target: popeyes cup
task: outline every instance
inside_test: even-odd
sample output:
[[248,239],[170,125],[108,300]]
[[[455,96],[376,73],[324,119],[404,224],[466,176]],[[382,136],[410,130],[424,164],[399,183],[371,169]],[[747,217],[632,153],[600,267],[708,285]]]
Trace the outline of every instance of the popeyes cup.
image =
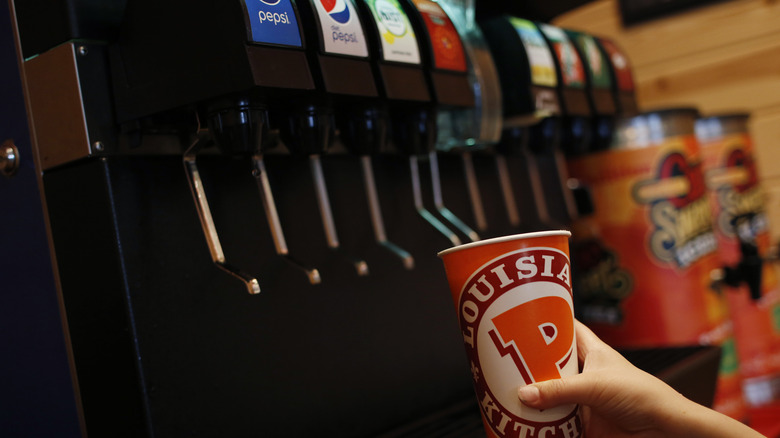
[[577,405],[567,405],[541,411],[522,405],[517,396],[518,386],[578,374],[578,365],[575,335],[568,241],[569,231],[548,231],[516,235],[480,241],[451,248],[439,253],[443,261],[458,315],[459,323],[471,369],[476,394],[488,437],[524,437],[571,438],[580,437],[582,429]]

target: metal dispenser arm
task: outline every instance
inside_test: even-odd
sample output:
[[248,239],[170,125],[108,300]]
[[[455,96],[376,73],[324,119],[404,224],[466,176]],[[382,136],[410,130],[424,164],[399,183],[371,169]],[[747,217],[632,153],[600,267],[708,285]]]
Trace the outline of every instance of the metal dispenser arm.
[[265,213],[274,243],[276,253],[291,265],[297,269],[305,273],[311,284],[319,284],[321,281],[320,272],[315,268],[310,268],[301,263],[288,254],[289,252],[284,235],[271,188],[265,167],[262,154],[256,154],[252,156],[253,170],[253,175],[256,179]]
[[461,232],[468,236],[471,241],[476,241],[480,240],[479,235],[451,212],[443,203],[442,193],[438,162],[438,156],[435,150],[428,153],[431,175],[434,204],[438,212]]
[[468,191],[477,228],[478,229],[483,232],[487,230],[488,226],[484,208],[475,171],[471,152],[467,150],[462,152],[461,156],[468,189]]
[[[340,245],[336,230],[334,218],[333,217],[327,192],[327,188],[322,168],[320,154],[313,154],[309,156],[312,175],[314,180],[315,190],[327,243],[330,248],[334,250],[340,250]],[[368,264],[363,260],[346,254],[344,254],[353,264],[358,275],[365,276],[369,274]]]
[[541,223],[546,224],[552,222],[547,205],[535,155],[530,151],[529,146],[530,134],[527,128],[521,128],[520,136],[521,142],[520,150],[526,160],[528,173],[534,202],[538,217]]
[[519,227],[521,223],[519,212],[515,199],[514,192],[512,188],[512,183],[505,156],[497,153],[495,156],[496,167],[503,199],[506,207],[509,223],[514,227]]
[[410,155],[409,160],[411,173],[413,194],[415,207],[419,215],[446,237],[455,246],[461,245],[461,241],[459,237],[424,207],[422,199],[421,185],[420,181],[418,159],[416,155]]
[[570,221],[577,219],[579,215],[577,209],[576,204],[572,190],[569,187],[569,175],[565,157],[560,145],[561,141],[561,134],[559,133],[554,134],[553,152],[556,170],[560,181],[560,185],[565,206]]
[[253,277],[226,263],[225,258],[214,222],[196,163],[196,155],[199,151],[208,141],[208,132],[199,128],[196,139],[186,151],[183,156],[183,162],[187,178],[202,228],[213,262],[217,267],[243,282],[250,294],[258,294],[260,290],[258,281]]
[[360,156],[366,192],[376,241],[380,245],[386,248],[402,260],[404,267],[410,270],[414,268],[414,259],[411,254],[401,248],[393,243],[387,240],[378,196],[374,176],[371,157],[367,155]]

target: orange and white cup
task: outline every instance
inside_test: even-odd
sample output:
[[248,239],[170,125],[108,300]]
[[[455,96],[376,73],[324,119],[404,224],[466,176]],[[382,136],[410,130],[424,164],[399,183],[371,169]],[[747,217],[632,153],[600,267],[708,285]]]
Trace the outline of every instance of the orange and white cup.
[[515,235],[480,241],[451,248],[439,253],[443,261],[458,315],[459,323],[472,373],[475,391],[488,437],[524,437],[575,438],[583,435],[577,405],[567,405],[541,411],[523,405],[517,397],[517,388],[523,385],[578,374],[568,239],[571,234],[567,231],[547,231]]

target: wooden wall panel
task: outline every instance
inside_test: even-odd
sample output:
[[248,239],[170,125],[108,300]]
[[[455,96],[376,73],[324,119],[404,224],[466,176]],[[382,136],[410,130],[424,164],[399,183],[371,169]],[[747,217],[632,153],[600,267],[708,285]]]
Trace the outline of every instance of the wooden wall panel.
[[580,30],[612,39],[627,52],[633,67],[640,107],[647,109],[669,106],[696,106],[705,114],[739,111],[752,113],[750,128],[754,139],[759,168],[768,197],[768,206],[774,239],[780,238],[780,0],[732,0],[694,9],[690,11],[628,28],[622,27],[616,0],[598,0],[557,18],[553,23],[561,27]]

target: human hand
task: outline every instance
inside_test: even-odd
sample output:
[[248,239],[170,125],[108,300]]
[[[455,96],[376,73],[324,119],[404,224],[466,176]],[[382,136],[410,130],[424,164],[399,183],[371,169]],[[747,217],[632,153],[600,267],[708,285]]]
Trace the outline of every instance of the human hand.
[[611,437],[752,437],[761,435],[737,421],[690,401],[659,379],[635,367],[616,351],[602,341],[584,325],[575,320],[578,354],[583,371],[577,375],[532,384],[519,389],[518,394],[522,402],[528,406],[539,409],[546,409],[565,404],[579,404],[586,438]]

